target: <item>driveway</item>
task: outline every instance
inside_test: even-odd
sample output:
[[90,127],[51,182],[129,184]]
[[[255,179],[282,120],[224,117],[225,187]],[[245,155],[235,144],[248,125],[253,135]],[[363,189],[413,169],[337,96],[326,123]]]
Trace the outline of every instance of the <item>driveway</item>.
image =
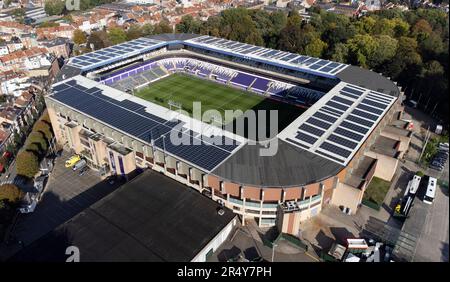
[[[102,181],[96,172],[89,170],[82,176],[78,176],[78,173],[64,167],[64,163],[69,153],[63,153],[63,155],[56,160],[54,170],[50,176],[46,187],[41,199],[33,213],[29,214],[20,214],[14,230],[13,235],[17,241],[22,241],[24,247],[57,227],[110,193],[120,186],[118,182],[112,185],[106,181]],[[11,246],[9,252],[9,256],[13,255],[17,251],[17,246]]]

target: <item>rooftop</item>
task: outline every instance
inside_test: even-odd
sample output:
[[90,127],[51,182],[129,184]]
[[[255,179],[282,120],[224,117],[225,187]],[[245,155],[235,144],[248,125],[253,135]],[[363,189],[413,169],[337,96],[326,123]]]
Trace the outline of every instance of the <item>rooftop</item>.
[[397,156],[398,152],[397,148],[399,141],[388,138],[383,136],[379,136],[376,140],[374,144],[370,147],[370,150],[376,153],[377,153],[389,156],[394,158]]
[[[153,171],[146,171],[79,214],[32,244],[11,259],[15,261],[66,261],[65,249],[72,245],[79,247],[82,261],[145,261],[162,262],[167,261],[186,262],[190,261],[226,226],[237,216],[230,210],[221,207],[215,202],[175,181]],[[217,211],[220,207],[226,212],[220,216]]]

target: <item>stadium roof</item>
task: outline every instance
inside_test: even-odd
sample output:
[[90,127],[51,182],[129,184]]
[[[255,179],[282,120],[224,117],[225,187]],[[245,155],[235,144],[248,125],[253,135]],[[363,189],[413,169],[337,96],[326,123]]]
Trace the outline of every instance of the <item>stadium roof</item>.
[[83,70],[98,67],[137,55],[153,49],[161,47],[167,44],[163,40],[163,42],[148,38],[144,37],[141,38],[122,43],[112,46],[88,53],[75,57],[70,59],[68,64],[79,68]]
[[185,41],[197,47],[201,47],[221,52],[226,52],[233,55],[248,59],[252,59],[274,65],[326,76],[333,77],[348,66],[348,65],[336,62],[315,58],[293,53],[261,47],[244,43],[224,39],[210,36],[201,36]]
[[261,156],[260,153],[261,146],[247,144],[229,158],[211,173],[233,182],[251,186],[276,187],[302,186],[320,181],[328,178],[334,176],[342,170],[344,166],[326,159],[318,155],[292,145],[278,138],[278,147],[275,156]]
[[396,97],[359,87],[359,86],[341,82],[329,92],[279,134],[279,137],[290,143],[303,148],[315,154],[318,154],[330,160],[346,166],[395,101]]
[[[232,221],[236,216],[230,209],[224,208],[192,189],[187,189],[184,185],[153,171],[146,171],[82,212],[72,219],[36,241],[12,258],[13,261],[66,261],[65,251],[68,246],[77,246],[80,251],[80,261],[159,261],[186,262],[190,261]],[[218,208],[222,208],[225,212],[222,216],[217,213]]]
[[[205,171],[211,171],[241,146],[244,139],[222,130],[209,131],[205,129],[213,126],[205,125],[199,128],[195,126],[193,119],[183,116],[176,117],[176,113],[165,108],[102,84],[79,75],[58,83],[52,86],[53,93],[49,98],[65,105],[70,108],[136,139],[148,144],[152,144],[159,150],[176,157]],[[190,142],[175,146],[170,137],[173,129],[180,131],[179,138],[187,138]],[[203,134],[193,131],[197,129]],[[217,141],[214,137],[222,141]]]

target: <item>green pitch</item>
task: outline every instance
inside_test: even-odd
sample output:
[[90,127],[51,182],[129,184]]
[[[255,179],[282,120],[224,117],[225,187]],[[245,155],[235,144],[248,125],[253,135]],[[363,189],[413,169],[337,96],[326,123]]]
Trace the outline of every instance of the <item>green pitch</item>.
[[[213,109],[217,110],[225,117],[224,110],[242,110],[243,112],[256,106],[267,98],[261,96],[203,79],[183,74],[173,74],[156,82],[140,90],[136,91],[135,96],[139,97],[168,108],[170,100],[181,104],[182,109],[186,111],[192,115],[193,101],[201,102],[202,115],[206,110]],[[225,124],[231,121],[232,120],[225,120]],[[173,111],[178,109],[172,107]]]

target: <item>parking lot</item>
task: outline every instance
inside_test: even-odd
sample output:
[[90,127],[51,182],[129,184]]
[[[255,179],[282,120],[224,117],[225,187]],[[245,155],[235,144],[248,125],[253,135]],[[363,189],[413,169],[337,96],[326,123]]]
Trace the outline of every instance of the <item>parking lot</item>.
[[69,168],[65,168],[64,164],[65,160],[69,157],[68,153],[63,153],[61,157],[57,158],[54,169],[49,178],[48,183],[42,196],[34,212],[29,214],[20,214],[13,233],[15,237],[16,241],[22,241],[25,246],[39,238],[63,223],[70,219],[83,210],[118,188],[119,183],[110,184],[106,181],[102,181],[96,172],[88,170],[84,175],[80,176]]
[[404,226],[404,230],[417,236],[417,240],[416,249],[414,253],[413,260],[418,262],[441,261],[448,261],[449,257],[449,205],[448,188],[438,187],[436,191],[436,195],[435,199],[431,205],[425,204],[422,200],[422,195],[419,195],[414,201],[414,205]]

